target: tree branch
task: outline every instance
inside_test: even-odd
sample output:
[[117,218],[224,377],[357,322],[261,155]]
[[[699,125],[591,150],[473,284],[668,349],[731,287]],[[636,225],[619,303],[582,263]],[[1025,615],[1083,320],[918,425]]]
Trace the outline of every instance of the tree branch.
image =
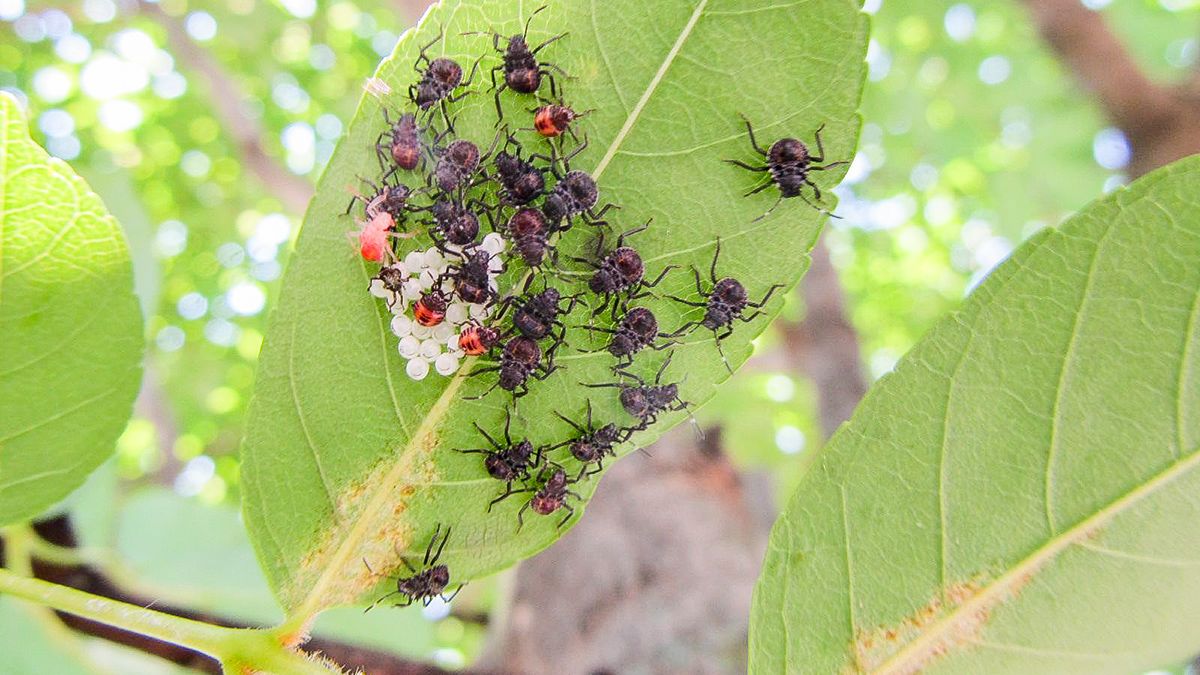
[[1200,102],[1187,92],[1190,86],[1170,87],[1153,82],[1142,70],[1098,13],[1085,7],[1077,0],[1022,0],[1044,40],[1085,89],[1092,93],[1113,123],[1125,133],[1133,152],[1128,172],[1135,177],[1180,158],[1200,151]]
[[[139,607],[153,607],[158,612],[217,626],[242,628],[249,627],[224,618],[175,607],[159,605],[155,600],[127,593],[96,568],[86,565],[63,565],[36,559],[33,569],[37,578]],[[219,675],[222,671],[217,661],[190,649],[65,613],[58,614],[64,624],[80,632],[112,641],[201,672]],[[387,653],[315,637],[303,646],[308,653],[320,653],[347,669],[359,669],[371,675],[446,675],[450,672],[433,665],[406,660]],[[64,515],[38,522],[34,528],[44,540],[59,547],[75,547],[75,539],[68,520]],[[466,670],[458,673],[485,675],[480,671]],[[0,561],[5,553],[0,545]],[[64,556],[55,556],[64,563]]]
[[135,413],[147,419],[154,425],[157,443],[163,463],[154,473],[155,480],[164,485],[171,485],[183,466],[173,450],[179,435],[178,425],[171,404],[162,384],[161,375],[153,360],[148,356],[145,363],[141,387],[135,403]]
[[851,415],[869,386],[863,371],[857,332],[846,314],[844,293],[822,237],[812,249],[811,265],[804,278],[802,287],[807,312],[801,323],[780,322],[786,353],[794,369],[805,374],[813,382],[818,394],[819,416],[822,431],[827,438]]
[[651,457],[636,455],[621,460],[605,474],[581,521],[550,548],[518,567],[510,609],[489,640],[480,664],[509,672],[584,675],[599,673],[744,673],[751,594],[758,572],[770,519],[761,517],[758,501],[770,492],[754,477],[742,476],[719,451],[719,433],[709,433],[703,445],[698,445],[686,424],[651,447]]
[[305,179],[290,172],[268,154],[262,142],[264,132],[260,124],[246,113],[241,102],[246,98],[234,82],[212,56],[189,37],[180,22],[166,13],[156,4],[142,0],[138,2],[138,11],[160,24],[165,29],[172,52],[178,59],[207,80],[210,95],[208,99],[221,122],[240,152],[243,163],[268,187],[270,194],[281,201],[287,209],[295,213],[303,213],[313,193],[312,185]]

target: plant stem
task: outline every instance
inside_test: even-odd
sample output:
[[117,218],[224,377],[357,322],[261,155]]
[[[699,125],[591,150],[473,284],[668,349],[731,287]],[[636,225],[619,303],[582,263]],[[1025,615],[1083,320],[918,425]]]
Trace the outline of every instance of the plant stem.
[[57,565],[66,566],[85,566],[106,567],[111,561],[111,556],[107,551],[97,549],[65,547],[49,542],[34,533],[30,543],[30,554],[34,558]]
[[38,579],[25,578],[0,568],[0,591],[65,612],[117,627],[123,628],[178,645],[188,647],[219,658],[223,650],[220,648],[226,637],[223,633],[226,629],[95,596],[72,588],[52,584]]
[[0,567],[0,592],[85,618],[198,651],[220,660],[233,673],[233,669],[305,675],[329,675],[332,671],[284,648],[270,631],[221,627],[163,613],[97,596],[37,579],[23,577]]
[[[81,647],[77,634],[67,628],[50,608],[30,603],[16,603],[21,605],[20,609],[33,621],[38,624],[45,635],[60,649],[81,664],[87,671],[106,674],[112,671],[93,662]],[[6,563],[12,571],[22,576],[33,576],[32,565],[32,551],[35,543],[39,538],[31,526],[25,524],[12,526],[0,532],[0,539],[4,541]]]

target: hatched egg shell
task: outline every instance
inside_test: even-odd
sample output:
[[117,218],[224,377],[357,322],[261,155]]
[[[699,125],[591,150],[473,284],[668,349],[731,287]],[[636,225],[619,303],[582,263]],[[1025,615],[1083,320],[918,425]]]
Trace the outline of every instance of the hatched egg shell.
[[490,312],[489,308],[481,304],[473,304],[475,303],[469,305],[469,314],[471,318],[479,320],[487,318],[489,316]]
[[406,372],[409,377],[416,381],[422,380],[428,375],[430,368],[427,360],[420,358],[415,358],[408,361],[406,368]]
[[422,325],[418,323],[414,323],[412,327],[411,334],[419,340],[424,340],[432,336],[432,327]]
[[433,328],[432,337],[440,342],[446,341],[454,332],[454,327],[449,322],[443,321],[442,323]]
[[403,264],[410,274],[416,273],[422,266],[423,258],[423,253],[420,251],[412,251],[406,255],[403,261]]
[[422,290],[428,290],[432,289],[438,277],[437,273],[429,269],[424,269],[419,276],[419,283]]
[[423,290],[419,281],[415,279],[410,279],[404,282],[403,293],[406,298],[410,300],[414,300],[420,296]]

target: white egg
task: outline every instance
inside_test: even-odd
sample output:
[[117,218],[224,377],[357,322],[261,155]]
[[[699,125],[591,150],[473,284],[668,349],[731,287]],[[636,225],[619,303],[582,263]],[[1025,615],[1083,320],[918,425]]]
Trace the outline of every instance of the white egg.
[[432,336],[432,327],[422,325],[418,323],[413,324],[411,334],[419,340],[424,340]]
[[481,246],[484,250],[493,255],[499,254],[505,249],[506,243],[502,235],[496,232],[493,232],[486,235],[483,239]]
[[434,363],[434,367],[438,373],[444,376],[448,376],[454,373],[459,368],[459,360],[456,356],[446,353],[437,357]]
[[422,380],[429,374],[429,362],[420,358],[415,358],[408,361],[406,368],[407,375],[412,379],[418,381]]
[[431,248],[424,252],[422,259],[423,264],[429,268],[437,268],[445,265],[445,260],[441,252],[436,248]]
[[391,328],[394,334],[401,338],[411,334],[413,325],[413,321],[407,316],[401,314],[393,317],[391,323]]
[[410,275],[417,273],[422,266],[423,260],[423,253],[420,251],[412,251],[406,255],[403,261],[405,267]]
[[391,291],[386,288],[382,280],[374,277],[370,282],[369,287],[369,291],[372,296],[383,299],[386,299]]
[[442,351],[442,342],[436,339],[431,337],[421,341],[419,355],[426,359],[432,359],[437,357]]
[[448,322],[455,325],[464,323],[469,318],[469,310],[467,306],[460,302],[454,302],[448,306],[445,317]]
[[481,304],[469,304],[469,314],[471,318],[481,320],[487,318],[491,311],[485,306]]
[[441,342],[445,342],[454,332],[454,327],[448,322],[444,321],[434,328],[432,334],[433,338]]
[[418,354],[420,347],[420,340],[414,336],[408,335],[400,339],[398,345],[398,351],[403,358],[411,359]]

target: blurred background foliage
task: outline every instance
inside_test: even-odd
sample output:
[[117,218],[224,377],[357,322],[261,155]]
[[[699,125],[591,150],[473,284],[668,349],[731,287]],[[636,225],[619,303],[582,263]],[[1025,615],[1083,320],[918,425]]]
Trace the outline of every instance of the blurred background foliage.
[[[77,0],[0,0],[0,87],[15,94],[29,111],[35,139],[86,177],[128,231],[150,342],[145,389],[113,462],[67,503],[85,545],[115,552],[113,575],[148,593],[252,622],[278,618],[238,522],[238,446],[266,317],[302,213],[305,186],[317,180],[376,63],[423,10],[422,0]],[[1124,181],[1129,147],[1043,45],[1017,2],[866,0],[864,9],[874,15],[862,138],[826,238],[871,378],[877,378],[1020,241]],[[772,355],[782,347],[778,332],[761,338],[758,357],[699,416],[703,425],[723,424],[725,446],[742,466],[769,472],[784,499],[821,442],[814,387]],[[469,662],[482,641],[482,628],[435,605],[424,612],[331,612],[317,631],[453,666]],[[1200,3],[1193,0],[1082,0],[1102,12],[1150,76],[1170,81],[1197,67]],[[496,589],[476,583],[463,594],[469,612],[487,612]],[[785,311],[785,321],[800,321],[805,310],[798,297]],[[791,132],[807,139],[813,130],[797,128]]]

